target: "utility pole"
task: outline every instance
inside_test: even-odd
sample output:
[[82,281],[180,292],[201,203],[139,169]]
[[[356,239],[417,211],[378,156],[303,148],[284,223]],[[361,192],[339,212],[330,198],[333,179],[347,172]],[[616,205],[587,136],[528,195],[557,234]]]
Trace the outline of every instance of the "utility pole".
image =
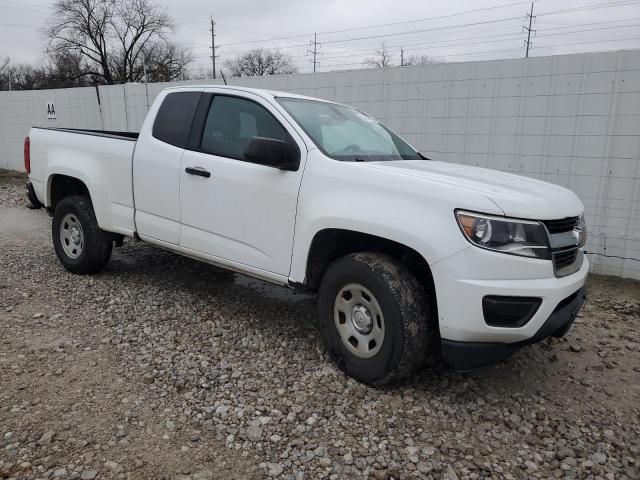
[[527,40],[525,40],[526,47],[526,51],[525,58],[529,58],[529,52],[531,41],[531,35],[532,31],[535,35],[536,30],[532,30],[532,23],[535,16],[533,15],[534,2],[531,3],[531,11],[526,16],[528,19],[528,27],[523,25],[523,30],[528,31]]
[[400,54],[401,66],[404,66],[404,51],[402,45],[400,48]]
[[310,42],[310,46],[314,47],[313,48],[312,50],[307,50],[307,53],[309,53],[313,54],[313,61],[312,59],[313,67],[313,72],[316,73],[316,68],[319,63],[317,60],[318,49],[317,34],[318,33],[314,33],[314,39]]
[[215,23],[212,16],[211,17],[211,41],[212,59],[212,63],[213,79],[216,79],[216,48],[217,48],[215,44]]
[[7,61],[7,66],[8,84],[8,89],[10,93],[12,90],[12,86],[11,69],[10,58],[8,62]]

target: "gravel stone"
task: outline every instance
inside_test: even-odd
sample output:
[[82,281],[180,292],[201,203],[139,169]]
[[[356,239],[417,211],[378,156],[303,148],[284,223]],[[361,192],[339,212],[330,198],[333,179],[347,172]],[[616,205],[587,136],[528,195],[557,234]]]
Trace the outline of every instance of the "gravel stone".
[[84,469],[82,472],[81,476],[81,480],[93,480],[96,478],[98,474],[97,470],[88,469]]
[[282,474],[284,470],[283,466],[279,463],[268,463],[267,466],[268,471],[268,475],[271,477],[276,477]]
[[597,452],[593,454],[590,457],[593,462],[600,464],[604,464],[607,460],[607,455],[601,452]]
[[37,445],[44,446],[50,445],[52,443],[55,436],[55,432],[53,431],[46,431],[40,438],[37,442]]

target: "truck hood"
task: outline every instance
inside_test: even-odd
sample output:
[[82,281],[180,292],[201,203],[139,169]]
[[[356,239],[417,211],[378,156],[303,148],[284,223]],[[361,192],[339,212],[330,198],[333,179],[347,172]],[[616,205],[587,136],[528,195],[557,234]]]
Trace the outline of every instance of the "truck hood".
[[[542,220],[557,219],[580,215],[585,207],[575,193],[561,186],[526,177],[478,167],[434,161],[407,160],[398,161],[375,162],[364,164],[368,167],[381,170],[390,174],[406,175],[424,181],[450,185],[457,188],[476,191],[484,195],[492,201],[508,216],[521,218]],[[461,205],[460,208],[473,208],[473,206]]]

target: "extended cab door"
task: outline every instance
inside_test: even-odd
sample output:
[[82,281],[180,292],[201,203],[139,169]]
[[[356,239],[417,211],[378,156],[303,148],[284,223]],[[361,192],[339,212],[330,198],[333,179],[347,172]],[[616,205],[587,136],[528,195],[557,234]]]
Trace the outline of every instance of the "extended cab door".
[[192,123],[202,92],[198,91],[179,91],[167,93],[156,112],[149,112],[149,118],[153,120],[152,124],[144,125],[137,143],[134,155],[133,168],[134,197],[136,212],[135,221],[138,234],[147,238],[178,245],[180,233],[180,178],[181,158],[188,140]]
[[[228,90],[224,93],[204,93],[210,98],[201,102],[194,124],[198,123],[198,114],[203,128],[193,144],[183,155],[180,176],[181,206],[181,246],[235,263],[280,275],[288,275],[290,269],[297,201],[306,155],[304,144],[294,131],[286,128],[287,122],[276,109],[259,96],[244,92],[239,96],[229,95]],[[253,136],[273,138],[295,143],[300,151],[301,163],[297,171],[284,171],[274,167],[248,162],[243,155],[246,147]]]

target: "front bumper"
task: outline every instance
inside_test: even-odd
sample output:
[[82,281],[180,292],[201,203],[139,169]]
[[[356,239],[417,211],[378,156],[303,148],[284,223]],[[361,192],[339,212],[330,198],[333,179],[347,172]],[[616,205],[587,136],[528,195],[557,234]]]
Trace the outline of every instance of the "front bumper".
[[582,288],[559,303],[557,307],[533,337],[523,341],[510,343],[486,342],[467,342],[442,339],[442,354],[446,363],[458,370],[468,370],[488,365],[506,359],[524,346],[532,344],[551,336],[561,338],[569,330],[585,300],[585,287]]
[[[555,277],[552,261],[507,255],[471,246],[433,265],[432,270],[436,291],[440,335],[445,359],[457,368],[467,369],[488,364],[509,356],[524,345],[536,342],[551,335],[562,335],[568,329],[584,299],[583,287],[589,270],[589,261],[585,258],[578,272],[562,277]],[[512,326],[489,325],[483,311],[483,299],[488,296],[505,297],[526,297],[540,299],[539,307],[525,322]]]

